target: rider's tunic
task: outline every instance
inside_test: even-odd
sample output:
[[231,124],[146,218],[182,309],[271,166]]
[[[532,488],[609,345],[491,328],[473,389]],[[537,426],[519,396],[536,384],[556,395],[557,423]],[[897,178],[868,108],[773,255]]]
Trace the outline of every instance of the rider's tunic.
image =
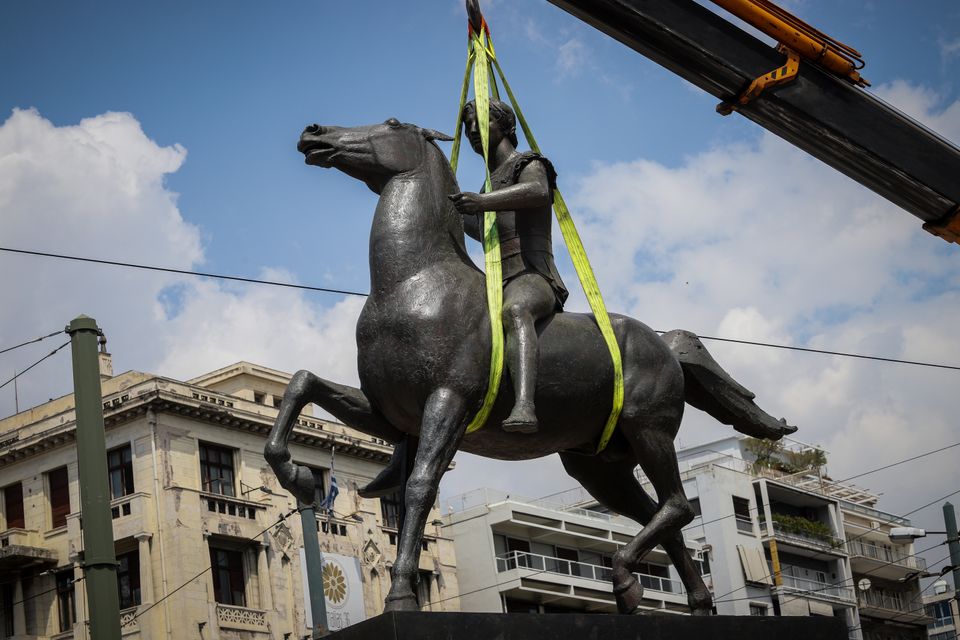
[[[556,298],[556,308],[559,312],[568,296],[568,292],[559,274],[553,258],[551,233],[552,217],[551,205],[526,209],[498,211],[496,216],[500,245],[503,281],[505,286],[510,280],[523,273],[534,272],[545,278],[553,290]],[[491,173],[491,184],[494,191],[517,184],[522,170],[531,162],[540,161],[546,170],[551,195],[555,187],[556,173],[550,161],[542,155],[529,151],[515,154]]]

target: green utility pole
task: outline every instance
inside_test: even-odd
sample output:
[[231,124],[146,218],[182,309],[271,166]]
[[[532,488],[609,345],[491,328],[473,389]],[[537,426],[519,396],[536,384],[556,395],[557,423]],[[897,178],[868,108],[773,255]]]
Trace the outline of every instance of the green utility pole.
[[945,502],[943,506],[943,511],[948,547],[950,555],[950,562],[953,567],[952,572],[955,592],[960,593],[960,539],[958,539],[958,530],[956,518],[953,505],[949,502]]
[[77,452],[81,501],[81,523],[84,545],[83,569],[88,601],[90,637],[96,640],[120,640],[121,634],[116,559],[114,546],[102,406],[102,397],[97,349],[100,332],[94,319],[81,315],[73,320],[65,330],[71,337],[74,382]]
[[315,511],[315,504],[306,505],[300,504],[300,514],[302,529],[307,578],[313,627],[311,630],[313,639],[325,637],[329,634],[323,586],[322,567],[322,558],[320,550]]

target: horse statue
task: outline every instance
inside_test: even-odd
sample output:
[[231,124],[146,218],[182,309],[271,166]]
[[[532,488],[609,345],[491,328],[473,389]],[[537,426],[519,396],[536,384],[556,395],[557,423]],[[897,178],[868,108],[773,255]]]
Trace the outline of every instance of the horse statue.
[[[514,405],[513,387],[506,372],[486,427],[466,435],[467,425],[481,406],[488,380],[491,352],[484,274],[472,263],[465,246],[463,221],[447,195],[460,192],[453,172],[437,142],[451,137],[391,118],[381,124],[357,127],[308,125],[297,144],[307,164],[337,169],[361,181],[379,195],[369,239],[371,289],[357,323],[359,389],[324,380],[306,370],[297,371],[288,385],[264,451],[281,484],[305,504],[313,502],[312,472],[292,462],[287,443],[302,408],[312,401],[352,428],[396,443],[409,436],[409,462],[404,463],[403,516],[385,611],[417,610],[417,571],[423,531],[441,479],[458,449],[482,456],[506,460],[533,459],[558,452],[566,471],[604,506],[644,525],[637,535],[613,555],[612,582],[619,612],[635,613],[644,592],[633,573],[649,551],[660,544],[677,569],[687,592],[692,614],[712,614],[712,598],[684,544],[680,529],[695,517],[682,487],[674,445],[686,401],[748,435],[776,439],[796,430],[755,406],[752,394],[723,371],[692,332],[673,331],[662,337],[635,318],[610,314],[622,357],[625,395],[616,431],[605,450],[596,454],[597,443],[612,406],[613,372],[609,351],[591,314],[561,312],[538,325],[540,357],[536,402],[540,427],[536,434],[509,433],[498,427]],[[638,464],[652,483],[658,500],[649,497],[633,473]]]

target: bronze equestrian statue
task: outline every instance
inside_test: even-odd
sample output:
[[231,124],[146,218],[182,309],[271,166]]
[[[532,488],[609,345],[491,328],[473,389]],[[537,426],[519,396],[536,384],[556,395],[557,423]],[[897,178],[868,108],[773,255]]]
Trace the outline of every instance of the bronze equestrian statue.
[[[600,454],[594,452],[612,403],[612,365],[607,347],[591,314],[559,312],[537,323],[539,358],[535,398],[539,429],[535,435],[509,432],[499,428],[515,404],[510,375],[504,375],[497,400],[484,428],[465,436],[465,428],[482,404],[490,366],[490,329],[483,273],[470,260],[465,246],[463,217],[449,196],[459,193],[456,179],[436,140],[451,140],[448,136],[391,118],[381,124],[351,128],[311,125],[302,133],[298,147],[307,164],[337,169],[367,184],[380,197],[372,221],[369,245],[371,288],[357,325],[359,389],[330,382],[302,369],[291,378],[264,453],[283,485],[305,504],[313,500],[313,478],[309,469],[292,463],[287,443],[301,409],[314,402],[349,426],[396,443],[410,435],[413,444],[404,458],[404,513],[385,610],[417,610],[416,586],[421,537],[442,476],[458,449],[503,460],[533,459],[558,452],[567,472],[603,505],[644,525],[641,531],[613,556],[612,581],[619,612],[636,612],[643,592],[633,573],[648,551],[661,544],[680,574],[693,614],[711,614],[713,601],[685,547],[680,529],[694,518],[682,488],[673,441],[679,429],[685,401],[749,435],[776,439],[796,430],[757,408],[752,394],[727,376],[692,333],[675,331],[662,337],[636,319],[611,313],[611,320],[622,354],[625,394],[623,409],[613,438]],[[656,502],[645,493],[633,472],[638,463],[652,483],[658,497]]]

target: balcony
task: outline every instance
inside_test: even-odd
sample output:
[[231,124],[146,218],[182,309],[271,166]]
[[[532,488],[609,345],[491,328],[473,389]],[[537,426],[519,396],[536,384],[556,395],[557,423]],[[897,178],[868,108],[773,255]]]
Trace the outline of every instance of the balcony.
[[268,634],[269,630],[265,611],[261,610],[238,606],[222,604],[217,603],[216,612],[218,626],[223,629],[233,629],[257,632]]
[[932,622],[933,618],[927,614],[924,605],[918,602],[918,598],[910,597],[910,594],[873,589],[859,592],[858,605],[863,615],[885,619],[895,619],[900,622],[926,624]]
[[199,492],[201,515],[205,526],[210,532],[223,531],[225,525],[233,532],[228,535],[252,538],[260,534],[263,525],[257,513],[266,512],[267,504],[219,494],[206,492]]
[[851,606],[857,603],[854,589],[832,584],[786,575],[782,575],[782,590],[787,593],[799,595],[805,597],[833,602]]
[[19,528],[15,528],[0,532],[0,575],[5,575],[9,572],[19,571],[45,565],[55,565],[58,560],[57,554],[54,550],[44,547],[41,537],[38,532]]
[[127,635],[133,633],[139,632],[140,628],[139,621],[136,617],[138,609],[136,606],[131,608],[120,610],[120,617],[121,631],[122,635]]
[[898,548],[883,546],[860,540],[855,539],[847,541],[847,546],[850,556],[851,568],[856,572],[866,573],[884,579],[895,580],[903,577],[908,573],[919,571],[924,573],[927,568],[926,561],[922,558],[908,555]]
[[[826,552],[838,555],[847,555],[844,539],[823,533],[815,533],[784,522],[778,521],[777,514],[774,514],[773,529],[772,537],[779,543],[791,546],[798,550],[812,551],[818,554]],[[765,520],[761,520],[761,528],[767,532],[767,537],[770,537],[769,533],[770,529]],[[804,552],[799,555],[809,555]]]
[[[612,570],[608,567],[590,564],[524,552],[510,552],[496,557],[497,573],[520,571],[519,577],[526,579],[531,577],[570,587],[570,594],[583,593],[577,587],[581,584],[604,594],[612,594]],[[683,586],[679,581],[652,575],[636,573],[635,575],[645,590],[645,597],[653,599],[686,604]]]

